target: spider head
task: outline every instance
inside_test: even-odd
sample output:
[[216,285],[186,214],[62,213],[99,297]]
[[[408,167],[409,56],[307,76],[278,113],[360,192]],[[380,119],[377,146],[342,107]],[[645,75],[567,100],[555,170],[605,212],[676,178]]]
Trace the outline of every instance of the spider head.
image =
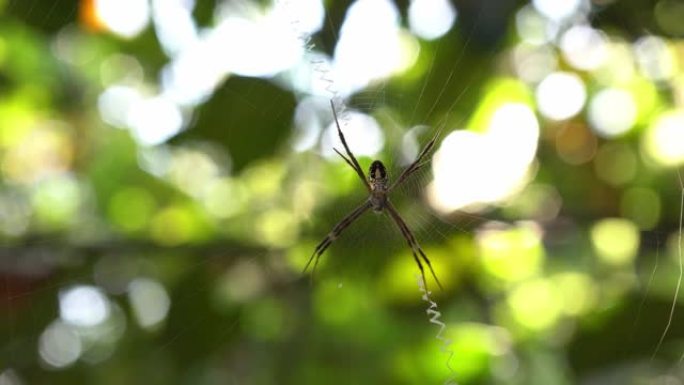
[[378,160],[374,160],[370,166],[369,171],[369,180],[372,186],[382,185],[384,186],[387,184],[388,180],[386,169],[382,162]]

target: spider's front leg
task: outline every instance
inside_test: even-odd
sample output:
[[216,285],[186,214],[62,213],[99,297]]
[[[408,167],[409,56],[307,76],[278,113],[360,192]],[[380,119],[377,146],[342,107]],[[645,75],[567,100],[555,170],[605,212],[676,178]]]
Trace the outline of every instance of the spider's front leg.
[[429,162],[429,159],[425,159],[434,145],[441,132],[441,128],[440,127],[433,137],[426,145],[421,151],[415,161],[405,168],[394,183],[390,187],[388,191],[392,191],[394,187],[399,185],[411,175]]
[[346,157],[336,149],[334,149],[337,154],[341,156],[355,171],[362,181],[369,192],[371,191],[371,187],[360,165],[348,146],[345,138],[340,126],[334,104],[333,100],[331,98],[330,102],[339,137],[342,143],[349,158]]

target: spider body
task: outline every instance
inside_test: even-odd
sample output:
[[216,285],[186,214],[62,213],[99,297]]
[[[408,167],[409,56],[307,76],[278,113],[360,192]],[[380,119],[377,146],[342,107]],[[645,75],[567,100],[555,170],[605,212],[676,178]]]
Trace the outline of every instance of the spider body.
[[414,260],[419,268],[424,283],[426,282],[422,260],[428,267],[438,285],[442,287],[433,269],[429,260],[418,243],[414,235],[391,202],[388,196],[393,189],[400,184],[416,171],[429,162],[426,157],[436,141],[439,131],[421,151],[415,161],[405,168],[396,180],[391,184],[384,164],[378,160],[372,161],[367,178],[358,162],[349,148],[340,127],[337,117],[333,100],[330,100],[331,106],[340,139],[345,149],[347,156],[335,149],[335,151],[358,175],[369,193],[369,197],[358,207],[336,224],[327,236],[318,244],[309,260],[305,266],[304,272],[314,260],[312,271],[315,270],[321,255],[339,236],[343,231],[370,208],[376,213],[386,212],[394,222],[411,249]]
[[388,192],[388,182],[389,180],[386,169],[382,162],[378,160],[374,160],[369,169],[369,181],[371,189],[371,193],[369,199],[372,208],[374,212],[379,213],[384,209],[388,200],[387,194]]

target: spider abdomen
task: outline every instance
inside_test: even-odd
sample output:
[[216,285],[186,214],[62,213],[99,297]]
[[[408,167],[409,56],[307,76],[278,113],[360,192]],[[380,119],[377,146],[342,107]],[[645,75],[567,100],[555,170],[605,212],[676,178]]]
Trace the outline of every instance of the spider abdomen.
[[386,190],[373,190],[369,198],[371,204],[371,208],[376,212],[380,212],[386,207],[387,203],[387,194]]

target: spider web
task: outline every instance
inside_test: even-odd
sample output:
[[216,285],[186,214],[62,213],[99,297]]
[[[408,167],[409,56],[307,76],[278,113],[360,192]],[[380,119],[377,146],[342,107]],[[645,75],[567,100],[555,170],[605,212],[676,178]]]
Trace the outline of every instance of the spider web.
[[[659,255],[664,252],[662,239],[667,237],[667,232],[656,230],[642,230],[641,246],[637,262],[639,284],[636,288],[642,288],[634,295],[640,298],[636,306],[627,305],[626,315],[621,315],[631,327],[626,327],[623,333],[633,336],[629,338],[631,346],[652,344],[654,347],[652,361],[656,356],[677,323],[677,303],[681,279],[681,252],[672,250],[681,247],[680,241],[670,240],[671,247],[664,249],[668,254],[677,255],[672,269],[675,273],[675,279],[665,288],[659,284],[661,295],[665,291],[673,292],[672,300],[665,310],[659,300],[649,300],[654,279],[658,273]],[[475,229],[483,223],[493,220],[501,221],[496,205],[492,205],[489,210],[478,214],[456,213],[446,218],[438,214],[425,202],[426,188],[432,180],[429,170],[423,170],[420,175],[413,176],[393,194],[392,199],[398,195],[402,203],[400,211],[411,227],[418,235],[419,242],[426,248],[433,244],[445,244],[456,234],[475,234]],[[367,91],[353,97],[351,102],[353,107],[369,112],[377,109],[379,105],[393,104],[392,99],[401,99],[402,93],[396,89],[388,91],[385,82],[371,91]],[[365,227],[358,235],[350,228],[350,243],[359,245],[362,250],[379,241],[368,232]],[[384,160],[393,171],[390,175],[396,175],[406,161],[401,161],[399,151],[389,155],[386,150]],[[425,122],[415,116],[416,107],[409,122],[404,124],[403,130]],[[648,322],[642,325],[642,315],[644,311],[650,311]],[[400,236],[390,240],[399,244],[403,242]],[[679,329],[676,337],[670,335],[671,341],[682,336]],[[658,326],[658,320],[666,319],[665,326]],[[680,221],[677,231],[680,240],[682,230]],[[423,135],[423,145],[431,135]],[[445,90],[449,85],[449,81],[443,79]],[[441,100],[435,100],[430,112]],[[666,197],[670,195],[669,190],[662,190]],[[679,211],[684,207],[684,203],[679,203]],[[502,220],[510,224],[510,218]],[[672,261],[668,259],[666,263],[671,266]],[[420,97],[415,105],[422,103]],[[428,126],[427,131],[436,128]],[[338,215],[345,215],[341,210]],[[456,108],[451,106],[449,112]],[[458,258],[457,254],[450,257]],[[662,333],[656,334],[659,329]],[[676,367],[671,370],[676,372]],[[465,93],[468,87],[464,87]]]
[[[452,64],[445,82],[441,82],[437,100],[428,100],[423,97],[425,89],[431,82],[435,82],[432,72],[435,62],[442,57],[438,51],[448,44],[442,39],[436,45],[436,53],[432,58],[418,100],[410,99],[404,95],[412,95],[411,91],[393,87],[391,80],[384,80],[355,94],[350,98],[348,108],[373,115],[387,106],[403,106],[413,109],[408,122],[397,122],[392,114],[381,113],[377,118],[384,122],[385,150],[377,156],[387,166],[390,178],[398,176],[410,160],[402,151],[400,138],[406,138],[406,130],[413,127],[411,137],[420,133],[420,138],[410,137],[415,143],[417,153],[437,132],[434,127],[427,126],[433,112],[438,105],[445,103],[444,91],[456,86],[460,91],[454,100],[449,99],[450,106],[445,113],[444,122],[459,106],[458,101],[467,94],[473,82],[470,78],[463,84],[457,84],[454,74],[461,64],[461,60],[468,49],[478,25],[477,21],[469,28],[460,27],[462,45],[457,48],[457,60]],[[442,244],[455,233],[470,234],[474,223],[485,221],[486,217],[476,214],[460,213],[458,217],[450,220],[437,214],[425,201],[425,189],[431,180],[430,166],[417,172],[400,185],[390,194],[390,198],[398,207],[401,215],[417,235],[420,245]],[[345,230],[343,234],[331,245],[326,254],[335,254],[334,248],[345,250],[352,249],[367,251],[370,256],[376,254],[378,249],[384,250],[386,256],[396,255],[398,251],[403,249],[402,257],[410,256],[410,250],[392,220],[385,215],[367,215]],[[361,270],[365,269],[368,261],[361,261],[351,274],[350,280],[357,280],[364,275]],[[343,208],[335,207],[333,217],[342,218],[355,206],[351,205]],[[362,168],[366,169],[372,158],[361,157]],[[497,48],[490,47],[484,57],[491,57]],[[365,197],[361,194],[353,198],[359,202]],[[463,124],[468,115],[463,115],[458,121]],[[333,259],[334,255],[324,255],[322,259]],[[479,8],[476,19],[480,17],[483,8]],[[339,265],[330,269],[339,272]],[[449,132],[442,132],[440,140]],[[324,265],[333,262],[325,260]],[[350,255],[344,251],[339,254]]]

